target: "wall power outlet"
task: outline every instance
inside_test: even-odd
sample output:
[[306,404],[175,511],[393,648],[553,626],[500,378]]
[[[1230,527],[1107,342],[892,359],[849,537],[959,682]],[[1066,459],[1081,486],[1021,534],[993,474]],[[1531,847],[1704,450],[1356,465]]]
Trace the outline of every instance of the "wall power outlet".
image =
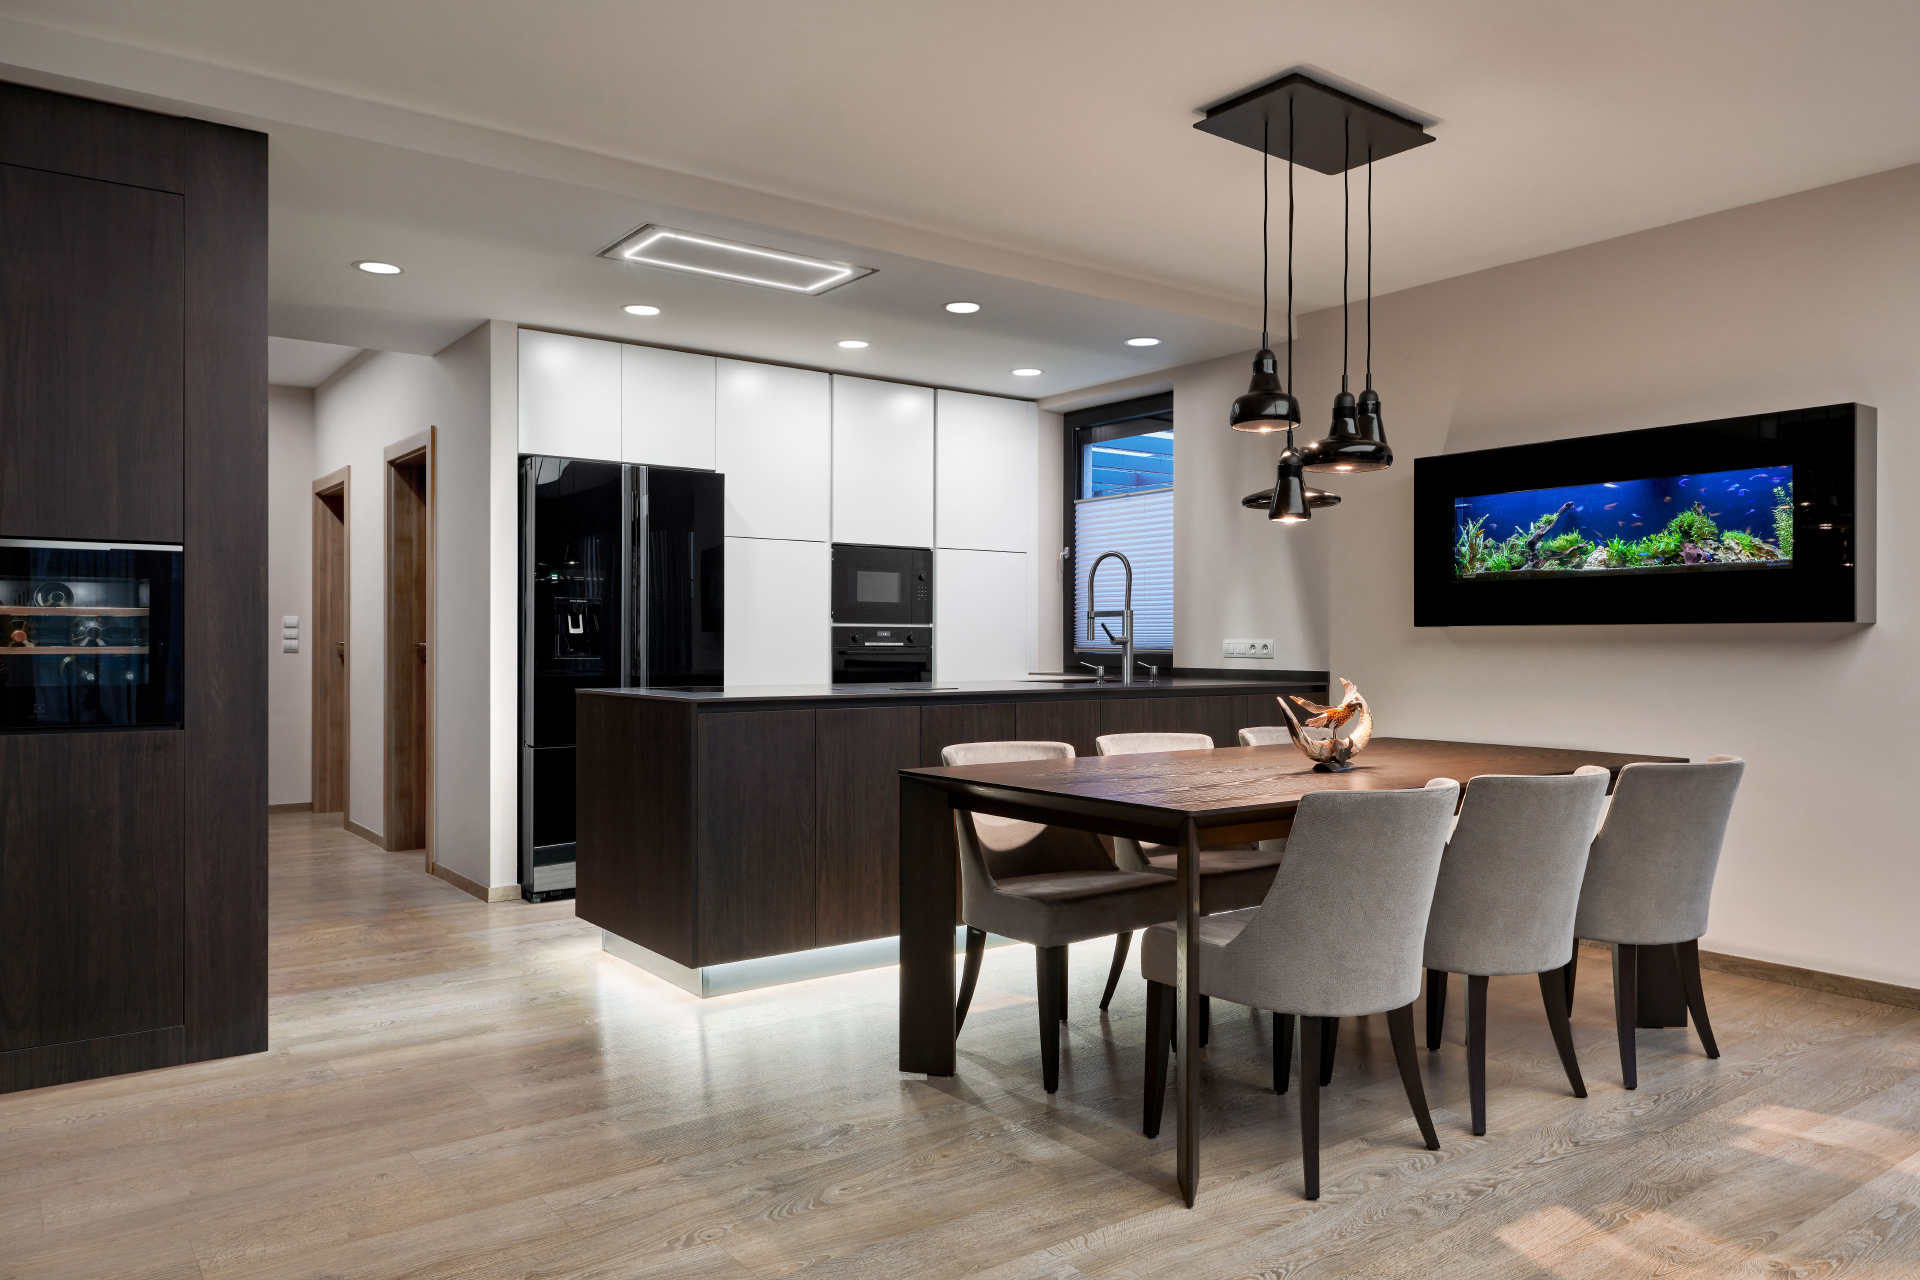
[[1272,639],[1227,639],[1223,641],[1222,656],[1228,658],[1250,658],[1271,659],[1274,655],[1274,643]]

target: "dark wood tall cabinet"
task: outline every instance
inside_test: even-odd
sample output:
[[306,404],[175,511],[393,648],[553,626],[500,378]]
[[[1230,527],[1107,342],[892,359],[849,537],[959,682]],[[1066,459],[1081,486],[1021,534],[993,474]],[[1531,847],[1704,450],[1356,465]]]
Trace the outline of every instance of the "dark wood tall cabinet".
[[267,1047],[265,782],[266,138],[257,133],[0,83],[0,538],[165,543],[183,547],[183,708],[179,727],[0,730],[0,1092],[262,1050]]

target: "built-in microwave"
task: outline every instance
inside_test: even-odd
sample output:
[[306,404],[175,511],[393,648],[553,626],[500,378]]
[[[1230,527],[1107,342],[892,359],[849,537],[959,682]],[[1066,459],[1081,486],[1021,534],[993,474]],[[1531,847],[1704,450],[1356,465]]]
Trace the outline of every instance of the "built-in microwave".
[[850,544],[832,544],[832,623],[837,626],[924,626],[932,623],[932,551],[920,548]]

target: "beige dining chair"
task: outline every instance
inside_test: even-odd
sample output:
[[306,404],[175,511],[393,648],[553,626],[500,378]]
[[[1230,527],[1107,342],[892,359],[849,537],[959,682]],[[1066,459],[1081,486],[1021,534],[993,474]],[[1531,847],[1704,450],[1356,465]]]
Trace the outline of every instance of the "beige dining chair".
[[[1202,914],[1211,914],[1258,905],[1265,898],[1284,851],[1284,841],[1274,848],[1249,843],[1202,850],[1199,861]],[[1096,738],[1096,748],[1102,757],[1214,749],[1212,737],[1204,733],[1142,732],[1103,735]],[[1115,862],[1123,869],[1177,876],[1178,851],[1174,847],[1113,836]],[[1100,1006],[1107,1009],[1121,975],[1131,941],[1130,933],[1117,939],[1111,970]]]
[[[955,1013],[956,1035],[965,1022],[989,932],[1035,946],[1044,1089],[1057,1092],[1059,1072],[1059,1025],[1066,1017],[1068,947],[1072,942],[1119,935],[1174,917],[1177,906],[1177,887],[1165,875],[1118,868],[1097,835],[1083,831],[958,810],[954,814],[961,872],[962,922],[966,929],[966,960]],[[1075,749],[1065,742],[1000,741],[949,745],[942,750],[943,765],[958,766],[1073,758]]]

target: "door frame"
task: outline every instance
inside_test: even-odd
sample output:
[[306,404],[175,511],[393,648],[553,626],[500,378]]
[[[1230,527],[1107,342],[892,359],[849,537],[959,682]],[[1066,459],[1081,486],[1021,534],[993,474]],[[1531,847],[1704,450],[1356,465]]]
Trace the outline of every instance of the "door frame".
[[[393,490],[395,465],[418,462],[424,467],[424,490],[425,702],[423,737],[424,872],[434,874],[436,864],[437,832],[434,777],[435,750],[437,638],[436,633],[436,471],[435,462],[437,427],[433,426],[387,446],[383,452],[383,477],[386,500],[384,543],[384,588],[390,610],[393,579],[394,517]],[[390,851],[395,850],[393,824],[384,818],[385,800],[392,788],[391,765],[393,753],[393,704],[390,689],[383,698],[383,810],[384,844]]]
[[[322,518],[334,519],[323,500],[337,493],[340,500],[341,551],[340,604],[336,639],[344,644],[342,674],[342,715],[339,744],[341,813],[344,827],[352,830],[351,813],[351,575],[351,467],[345,466],[312,481],[312,518],[317,532]],[[319,784],[322,759],[322,716],[317,695],[321,681],[320,668],[332,660],[327,650],[330,637],[319,635],[317,624],[310,632],[314,639],[311,708],[310,793],[315,812],[331,812],[318,809]],[[322,541],[317,535],[312,540],[312,617],[316,625],[322,616],[332,617],[331,605],[323,616],[318,597],[321,581]]]

